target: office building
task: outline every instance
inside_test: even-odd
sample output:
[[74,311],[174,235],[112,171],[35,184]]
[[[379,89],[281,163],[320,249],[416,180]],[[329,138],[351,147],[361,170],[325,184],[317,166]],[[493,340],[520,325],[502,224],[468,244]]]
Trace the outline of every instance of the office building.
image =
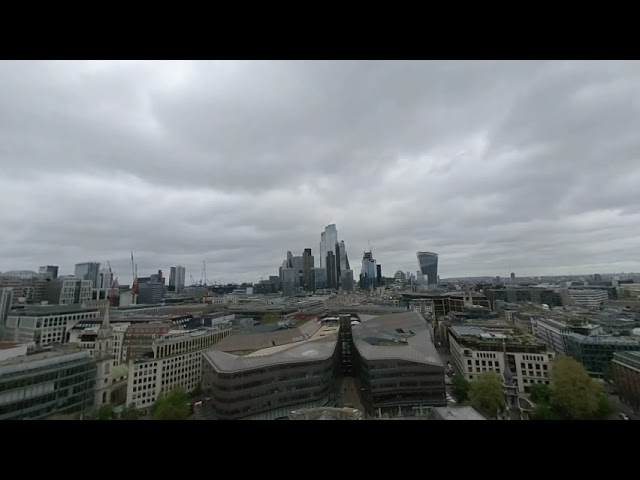
[[381,264],[377,264],[376,267],[376,274],[377,286],[383,286],[384,283],[382,273],[382,269]]
[[54,280],[51,280],[47,286],[46,293],[46,297],[49,303],[53,304],[66,305],[81,304],[92,300],[93,281],[72,276],[61,276]]
[[433,289],[437,288],[438,280],[438,254],[431,252],[416,252],[421,274],[426,280],[429,289]]
[[491,302],[494,309],[499,301],[516,304],[517,303],[526,303],[545,304],[550,307],[561,306],[560,296],[556,295],[556,291],[551,288],[529,287],[515,287],[509,286],[506,288],[486,288],[482,291]]
[[58,273],[59,267],[57,266],[53,266],[47,265],[49,266],[43,266],[39,267],[39,274],[42,275],[51,280],[55,279],[58,277]]
[[296,289],[303,286],[304,282],[304,265],[303,256],[293,256],[290,258],[292,267],[295,272],[295,285]]
[[158,397],[180,387],[190,393],[200,385],[202,378],[202,354],[231,333],[230,325],[225,324],[219,327],[204,327],[194,330],[187,330],[171,331],[153,341],[152,348],[152,357],[130,360],[126,402],[135,404],[137,409],[149,411]]
[[282,292],[284,296],[293,296],[297,289],[296,284],[297,273],[295,269],[291,268],[282,268]]
[[312,268],[311,274],[312,280],[311,291],[321,290],[326,288],[326,283],[327,277],[325,268],[315,267],[317,268]]
[[363,256],[361,274],[360,273],[361,284],[361,288],[366,289],[371,289],[377,286],[378,284],[377,276],[378,272],[376,260],[373,258],[371,250],[370,252],[364,252]]
[[68,342],[70,330],[78,321],[99,318],[100,314],[99,309],[83,308],[79,305],[62,306],[54,305],[52,306],[31,306],[25,309],[10,312],[7,317],[4,333],[4,340],[22,343],[33,342],[38,348],[52,344],[64,344]]
[[515,283],[515,274],[513,271],[510,275],[511,283]]
[[152,305],[161,303],[163,299],[164,295],[164,285],[163,283],[151,281],[139,284],[138,289],[138,304],[145,304]]
[[528,316],[530,322],[532,334],[546,345],[548,349],[559,355],[568,355],[567,340],[568,335],[572,333],[588,336],[599,336],[604,333],[601,326],[584,322],[579,320],[570,323],[567,319],[552,318],[548,316],[522,313],[517,313],[517,317]]
[[179,293],[183,292],[185,285],[185,279],[186,269],[181,266],[170,267],[169,290]]
[[329,252],[333,252],[335,257],[335,247],[338,242],[338,238],[337,229],[335,224],[331,224],[325,227],[325,231],[321,233],[320,250],[320,267],[326,268],[326,257]]
[[334,251],[328,251],[325,262],[326,268],[326,288],[331,289],[338,289],[338,280],[336,267],[336,259]]
[[127,363],[131,360],[139,359],[144,357],[151,356],[153,352],[153,341],[169,332],[172,326],[170,322],[152,321],[152,322],[140,324],[132,324],[127,327],[123,336],[122,351],[121,355],[122,361]]
[[636,411],[640,411],[640,352],[636,351],[628,351],[624,352],[616,352],[613,357],[612,364],[613,377],[620,396],[625,403],[630,406]]
[[152,274],[149,278],[148,282],[146,283],[159,283],[163,285],[164,287],[165,282],[165,278],[164,278],[162,270],[158,270],[156,274]]
[[281,283],[280,276],[276,276],[270,275],[269,278],[269,282],[275,286],[275,291],[277,291],[281,289]]
[[311,271],[314,266],[314,257],[310,248],[304,249],[303,258],[303,286],[305,290],[310,291],[311,283]]
[[12,306],[13,298],[13,287],[6,287],[4,288],[0,288],[0,340],[2,340],[2,336],[4,331],[6,321]]
[[446,406],[445,371],[443,363],[433,344],[426,321],[417,312],[406,312],[375,317],[361,323],[350,322],[344,327],[351,328],[353,349],[353,372],[362,393],[363,404],[368,414],[378,418],[388,416],[411,416],[425,414],[429,407]]
[[595,378],[603,378],[611,376],[611,363],[615,353],[619,352],[640,351],[640,339],[633,337],[601,336],[587,336],[574,333],[569,333],[566,338],[567,348],[567,354],[583,364],[589,375]]
[[354,283],[354,279],[353,270],[348,269],[342,272],[342,279],[341,283],[343,291],[347,292],[351,292],[353,291]]
[[570,288],[572,289],[561,290],[561,294],[565,305],[571,305],[596,310],[602,309],[604,304],[609,298],[609,296],[606,290],[596,289],[578,289]]
[[100,263],[96,262],[87,262],[83,263],[75,264],[74,276],[83,280],[88,280],[92,282],[91,288],[95,288],[98,284],[98,279],[100,268]]
[[336,256],[339,262],[339,267],[341,272],[351,269],[350,268],[348,257],[344,240],[341,240],[336,248],[339,249],[339,255]]
[[395,273],[394,277],[395,283],[401,284],[405,284],[406,282],[406,276],[404,272],[400,270],[399,270]]
[[95,284],[94,288],[99,289],[109,289],[112,285],[114,279],[112,273],[107,269],[101,269],[98,274],[96,285]]
[[447,331],[451,357],[451,361],[458,374],[462,374],[469,381],[476,379],[484,372],[493,371],[502,376],[506,369],[510,370],[520,393],[528,393],[532,384],[550,384],[551,363],[555,356],[554,352],[549,352],[546,346],[530,334],[518,331],[509,327],[492,327],[483,328],[465,325],[449,325]]
[[216,415],[219,419],[272,419],[287,418],[292,411],[329,405],[336,397],[335,377],[339,357],[337,325],[322,324],[313,319],[296,327],[265,333],[246,333],[229,336],[203,355],[202,387],[206,394],[211,396]]
[[[25,348],[18,356],[11,356],[0,361],[0,420],[30,420],[45,419],[57,414],[67,414],[87,412],[93,408],[96,374],[96,365],[86,351],[68,348],[44,351],[35,350],[31,351]],[[17,346],[15,344],[0,343],[0,354],[4,348]]]

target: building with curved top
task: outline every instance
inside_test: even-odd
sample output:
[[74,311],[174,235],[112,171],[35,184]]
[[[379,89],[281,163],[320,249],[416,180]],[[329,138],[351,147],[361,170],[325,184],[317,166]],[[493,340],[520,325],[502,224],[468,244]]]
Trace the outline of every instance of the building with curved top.
[[354,376],[359,384],[363,404],[369,415],[380,417],[385,415],[400,416],[424,415],[430,407],[446,406],[445,371],[443,363],[435,347],[427,324],[420,314],[414,311],[378,316],[356,325],[352,325]]
[[438,281],[438,254],[431,252],[417,252],[417,257],[419,264],[421,274],[426,277],[426,281],[427,285],[433,288],[437,287]]
[[335,377],[339,360],[338,337],[338,325],[322,322],[317,317],[293,328],[281,328],[275,331],[260,333],[237,333],[226,338],[203,355],[202,389],[211,396],[217,419],[286,419],[292,410],[329,406],[336,398]]

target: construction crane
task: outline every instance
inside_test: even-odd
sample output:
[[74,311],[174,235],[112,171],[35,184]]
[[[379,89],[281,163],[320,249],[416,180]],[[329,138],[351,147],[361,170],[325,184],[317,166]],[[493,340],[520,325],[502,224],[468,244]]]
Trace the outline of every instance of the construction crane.
[[191,281],[191,285],[194,286],[196,285],[196,283],[191,273],[190,275]]

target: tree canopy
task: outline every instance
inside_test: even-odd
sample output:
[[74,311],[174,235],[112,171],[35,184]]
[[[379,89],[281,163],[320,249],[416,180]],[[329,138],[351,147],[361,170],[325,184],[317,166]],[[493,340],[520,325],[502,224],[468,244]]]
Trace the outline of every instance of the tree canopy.
[[157,420],[183,420],[189,417],[190,414],[189,401],[186,391],[182,388],[176,388],[166,395],[159,398],[156,402],[153,408],[153,418]]
[[458,374],[453,377],[452,383],[453,385],[453,393],[456,398],[458,402],[463,402],[467,400],[469,395],[470,383],[466,380],[462,374]]
[[128,406],[124,406],[122,411],[120,414],[120,420],[140,420],[142,416],[141,412],[136,409],[135,404],[132,403]]
[[95,416],[96,420],[111,420],[115,418],[115,414],[112,406],[107,404],[108,405],[102,405],[96,412]]
[[549,385],[543,384],[532,384],[530,390],[531,400],[535,403],[542,403],[546,404],[550,403],[553,391]]
[[496,418],[499,412],[503,411],[504,405],[504,398],[502,380],[497,372],[489,371],[481,374],[478,378],[470,384],[469,395],[472,407],[483,413],[490,418]]

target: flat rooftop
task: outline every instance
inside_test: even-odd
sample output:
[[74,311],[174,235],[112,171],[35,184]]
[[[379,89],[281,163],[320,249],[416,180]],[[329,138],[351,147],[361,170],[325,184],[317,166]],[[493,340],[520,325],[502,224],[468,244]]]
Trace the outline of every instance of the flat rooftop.
[[84,307],[80,305],[46,305],[42,306],[30,305],[27,308],[16,310],[9,312],[9,316],[33,316],[33,317],[65,314],[84,313],[88,313],[100,311],[102,309],[98,307]]

